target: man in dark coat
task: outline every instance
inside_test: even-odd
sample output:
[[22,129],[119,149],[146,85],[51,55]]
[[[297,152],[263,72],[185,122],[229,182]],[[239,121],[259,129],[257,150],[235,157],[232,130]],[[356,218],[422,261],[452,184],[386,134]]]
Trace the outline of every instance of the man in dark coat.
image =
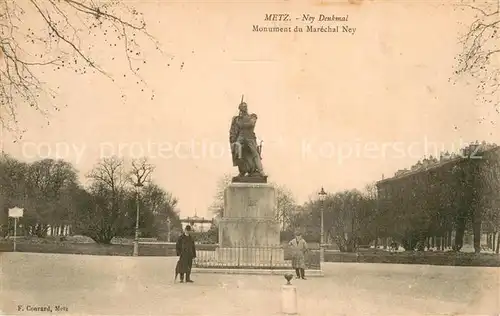
[[183,233],[179,238],[176,244],[176,252],[179,257],[178,267],[178,271],[177,271],[180,275],[180,282],[183,283],[184,281],[184,273],[186,276],[186,282],[192,283],[193,282],[190,277],[193,259],[196,258],[196,252],[194,240],[190,234],[191,230],[191,226],[187,225]]

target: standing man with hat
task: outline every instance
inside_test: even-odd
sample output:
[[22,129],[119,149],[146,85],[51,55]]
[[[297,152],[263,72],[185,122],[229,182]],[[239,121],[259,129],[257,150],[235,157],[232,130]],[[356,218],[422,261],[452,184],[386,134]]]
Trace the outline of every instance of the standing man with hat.
[[183,234],[179,238],[176,244],[176,253],[179,258],[178,266],[178,271],[177,271],[180,275],[180,282],[183,283],[184,281],[184,273],[186,276],[186,282],[193,283],[190,277],[191,273],[193,259],[196,258],[196,252],[194,240],[190,234],[192,229],[190,225],[187,225],[184,230]]
[[305,253],[309,250],[306,241],[302,237],[300,232],[295,232],[295,238],[289,242],[289,246],[291,246],[292,252],[292,267],[296,270],[297,279],[305,279],[305,271],[306,267],[305,260]]

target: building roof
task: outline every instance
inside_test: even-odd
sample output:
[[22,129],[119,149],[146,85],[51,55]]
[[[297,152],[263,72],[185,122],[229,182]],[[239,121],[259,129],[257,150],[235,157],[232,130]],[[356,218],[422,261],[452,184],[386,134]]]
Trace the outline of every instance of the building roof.
[[210,223],[214,220],[212,219],[206,219],[203,217],[193,216],[195,217],[189,217],[182,219],[180,219],[181,222],[186,223]]
[[[400,170],[392,177],[379,180],[376,184],[378,185],[405,178],[424,172],[438,169],[450,164],[455,164],[460,161],[468,159],[465,155],[459,155],[457,156],[451,156],[448,158],[441,157],[441,159],[435,162],[432,162],[425,164],[419,161],[416,165],[412,166],[413,170],[405,170],[407,169]],[[500,146],[492,145],[479,153],[483,153],[483,154],[497,151],[500,155]],[[471,149],[471,146],[476,146],[481,144],[472,144],[467,147],[463,149],[466,150]]]

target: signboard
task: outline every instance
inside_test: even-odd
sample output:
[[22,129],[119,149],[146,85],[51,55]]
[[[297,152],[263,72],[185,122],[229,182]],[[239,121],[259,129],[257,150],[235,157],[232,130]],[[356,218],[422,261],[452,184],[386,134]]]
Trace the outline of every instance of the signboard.
[[23,208],[15,207],[9,209],[9,217],[18,218],[23,216]]

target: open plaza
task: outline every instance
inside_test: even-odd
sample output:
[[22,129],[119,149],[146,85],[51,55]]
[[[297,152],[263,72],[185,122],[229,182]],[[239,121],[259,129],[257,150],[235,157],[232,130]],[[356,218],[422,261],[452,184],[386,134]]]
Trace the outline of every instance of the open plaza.
[[[199,273],[193,274],[194,284],[174,283],[174,268],[177,257],[133,257],[54,254],[12,253],[1,253],[1,267],[0,312],[4,315],[47,315],[51,313],[35,310],[50,307],[53,315],[194,315],[204,316],[219,315],[281,315],[281,288],[286,282],[282,275],[239,275]],[[324,263],[324,277],[311,277],[306,280],[292,280],[292,284],[297,288],[298,315],[497,315],[500,311],[500,268],[356,263]]]

